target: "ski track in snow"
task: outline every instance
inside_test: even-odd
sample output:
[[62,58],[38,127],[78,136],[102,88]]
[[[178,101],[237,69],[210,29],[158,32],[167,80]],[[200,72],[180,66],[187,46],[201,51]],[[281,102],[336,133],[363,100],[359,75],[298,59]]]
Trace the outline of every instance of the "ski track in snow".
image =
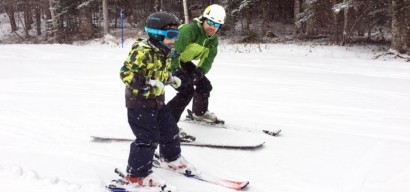
[[[250,180],[250,185],[246,191],[253,192],[283,191],[304,192],[410,192],[410,125],[410,66],[405,62],[393,60],[371,60],[372,52],[362,47],[305,46],[277,44],[271,45],[232,45],[222,44],[212,70],[208,75],[213,84],[210,109],[233,127],[272,130],[282,129],[281,136],[275,137],[262,134],[237,131],[211,130],[180,122],[180,126],[201,139],[217,139],[222,142],[250,142],[262,140],[266,142],[262,148],[255,150],[237,150],[202,148],[186,146],[182,147],[184,157],[202,171],[233,180]],[[117,74],[129,50],[130,43],[124,49],[96,44],[84,46],[58,45],[0,45],[0,88],[0,189],[4,191],[40,191],[101,192],[110,180],[119,177],[113,172],[114,168],[125,169],[129,150],[129,143],[90,143],[92,135],[133,138],[128,126],[123,96],[124,87]],[[180,192],[235,191],[189,178],[161,169],[154,169],[154,173],[176,186]],[[168,86],[166,98],[170,99],[176,92]]]

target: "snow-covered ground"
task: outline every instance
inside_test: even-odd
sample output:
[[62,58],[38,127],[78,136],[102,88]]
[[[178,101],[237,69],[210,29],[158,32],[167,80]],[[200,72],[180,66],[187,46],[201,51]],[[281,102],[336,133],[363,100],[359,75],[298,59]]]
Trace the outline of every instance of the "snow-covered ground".
[[[226,137],[232,140],[258,139],[266,142],[264,147],[253,151],[204,148],[183,146],[183,156],[200,169],[230,179],[251,181],[247,191],[254,192],[409,192],[410,187],[410,66],[408,62],[390,60],[372,60],[373,54],[369,49],[325,46],[269,45],[240,46],[223,44],[212,69],[208,76],[213,81],[210,109],[225,120],[231,126],[246,127],[254,129],[283,130],[279,138],[256,133],[243,133],[237,138]],[[128,137],[133,137],[127,123],[124,101],[124,87],[119,77],[119,70],[129,50],[129,43],[123,48],[92,43],[86,46],[54,45],[0,45],[0,190],[18,192],[42,192],[47,191],[70,192],[101,192],[108,181],[118,177],[113,173],[114,168],[125,169],[129,150],[129,143],[112,143],[106,144],[90,142],[90,135]],[[233,191],[225,188],[180,176],[165,170],[154,169],[154,172],[174,185],[182,192],[211,192]],[[192,130],[203,128],[180,122],[180,126]],[[170,86],[167,90],[167,100],[174,96],[175,92]],[[212,132],[203,132],[198,138],[208,137]]]

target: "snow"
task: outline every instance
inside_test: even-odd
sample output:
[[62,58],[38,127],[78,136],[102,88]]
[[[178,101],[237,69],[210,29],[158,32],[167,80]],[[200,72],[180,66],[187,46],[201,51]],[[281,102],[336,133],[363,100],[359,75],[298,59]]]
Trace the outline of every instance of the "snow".
[[[258,150],[231,150],[182,146],[184,157],[201,170],[229,179],[251,181],[246,191],[253,192],[287,191],[296,192],[410,192],[410,66],[408,62],[386,58],[382,60],[372,60],[374,53],[367,47],[344,47],[283,44],[255,45],[234,45],[222,44],[212,70],[208,75],[213,84],[210,109],[232,126],[272,130],[282,129],[281,137],[273,137],[259,133],[232,133],[235,137],[226,136],[226,141],[246,141],[252,138],[267,142]],[[127,122],[124,101],[124,87],[119,77],[119,70],[127,55],[132,42],[128,40],[126,45],[94,42],[84,46],[62,45],[0,45],[0,190],[18,192],[42,192],[46,191],[73,192],[101,192],[111,179],[118,178],[113,171],[116,167],[125,170],[129,149],[129,143],[111,143],[107,144],[91,142],[91,135],[133,138]],[[235,191],[181,176],[165,170],[155,169],[154,173],[176,186],[180,192],[210,192]],[[191,130],[200,129],[198,138],[212,138],[214,132],[180,122],[179,126]],[[176,92],[168,86],[166,98],[170,99]],[[225,137],[220,133],[214,137]]]

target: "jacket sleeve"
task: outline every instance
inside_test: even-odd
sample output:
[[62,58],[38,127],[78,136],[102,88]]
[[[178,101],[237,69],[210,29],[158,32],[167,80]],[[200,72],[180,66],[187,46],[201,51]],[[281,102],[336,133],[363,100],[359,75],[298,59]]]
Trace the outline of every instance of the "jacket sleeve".
[[195,28],[192,27],[192,24],[185,24],[187,25],[183,25],[179,28],[180,34],[179,38],[175,41],[174,48],[176,52],[175,56],[172,59],[171,67],[171,71],[174,72],[177,70],[181,68],[180,64],[181,60],[183,62],[189,61],[195,59],[191,56],[187,56],[187,54],[184,54],[189,44],[193,43],[195,40],[196,33]]
[[120,71],[120,77],[123,82],[126,86],[128,88],[132,90],[133,94],[138,95],[145,95],[145,96],[150,94],[150,86],[146,84],[147,80],[146,76],[145,75],[147,71],[147,65],[143,61],[147,58],[149,58],[149,52],[145,50],[140,50],[135,48],[131,50]]
[[209,53],[203,55],[203,59],[202,57],[199,63],[198,62],[198,67],[201,67],[204,71],[205,74],[207,74],[210,70],[212,67],[212,65],[217,54],[218,48],[217,49],[218,43],[218,42],[216,39],[211,45],[209,49]]

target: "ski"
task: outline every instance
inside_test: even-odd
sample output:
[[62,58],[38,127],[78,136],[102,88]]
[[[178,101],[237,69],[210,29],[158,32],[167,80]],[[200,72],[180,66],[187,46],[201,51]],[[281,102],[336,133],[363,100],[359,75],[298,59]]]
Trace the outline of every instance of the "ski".
[[[177,173],[185,176],[189,178],[191,178],[210,183],[228,188],[237,190],[241,190],[248,186],[249,185],[249,181],[234,181],[225,179],[209,174],[205,173],[201,173],[197,175],[186,175],[181,173],[175,172]],[[154,158],[153,163],[154,167],[161,168],[172,171],[174,172],[175,171],[171,169],[167,167],[169,166],[163,164],[158,154],[154,154]]]
[[121,177],[120,179],[112,180],[110,184],[106,186],[106,189],[110,192],[166,192],[160,187],[144,187],[133,184],[128,181],[123,173],[117,168],[116,167],[115,172]]
[[135,140],[135,139],[126,138],[112,137],[105,137],[95,136],[91,136],[93,142],[109,143],[112,142],[131,142]]
[[[204,143],[203,143],[195,141],[193,142],[181,142],[181,145],[184,146],[206,147],[212,148],[231,149],[236,149],[249,150],[256,149],[262,147],[265,143],[266,142],[261,142],[253,144],[244,144],[240,145],[230,144],[222,144]],[[93,142],[107,143],[114,142],[131,142],[135,140],[133,139],[127,138],[107,137],[91,136]]]
[[188,146],[205,147],[214,148],[231,149],[251,149],[249,150],[256,149],[262,147],[265,143],[266,142],[262,142],[255,144],[250,144],[246,145],[246,144],[241,145],[221,144],[208,144],[195,142],[185,143],[181,142],[181,145]]
[[257,133],[263,133],[272,136],[278,136],[279,134],[282,130],[273,131],[256,129],[248,128],[233,127],[225,124],[225,121],[221,120],[217,120],[216,122],[212,123],[205,122],[201,121],[196,121],[193,117],[192,111],[189,109],[187,109],[187,112],[186,119],[182,121],[184,122],[198,124],[206,126],[211,126],[219,128],[230,129],[240,131],[252,132]]

